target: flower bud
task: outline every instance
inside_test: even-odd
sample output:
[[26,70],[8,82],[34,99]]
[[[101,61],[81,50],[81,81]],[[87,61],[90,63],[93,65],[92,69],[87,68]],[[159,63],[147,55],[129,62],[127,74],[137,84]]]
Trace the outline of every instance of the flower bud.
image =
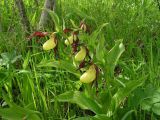
[[84,32],[87,32],[87,27],[85,23],[82,23],[80,27]]
[[89,83],[93,82],[96,78],[96,67],[95,69],[96,66],[95,65],[91,65],[89,69],[84,73],[82,75],[80,78],[80,81],[83,83]]
[[43,46],[43,50],[49,50],[55,48],[57,44],[57,40],[53,37],[54,38],[51,38],[44,43]]
[[65,43],[67,46],[72,44],[73,42],[77,40],[77,36],[74,34],[72,35],[69,37],[67,37],[69,38],[65,40]]
[[86,56],[86,48],[82,46],[80,49],[80,50],[75,56],[75,61],[79,61],[80,62],[84,60]]

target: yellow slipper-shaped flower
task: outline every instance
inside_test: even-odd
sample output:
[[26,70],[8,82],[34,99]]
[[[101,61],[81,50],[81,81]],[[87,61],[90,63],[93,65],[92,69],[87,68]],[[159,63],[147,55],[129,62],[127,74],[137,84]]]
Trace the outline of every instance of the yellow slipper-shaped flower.
[[67,46],[72,44],[73,42],[77,40],[77,36],[73,34],[73,36],[72,34],[69,38],[68,36],[68,39],[65,40],[65,43]]
[[91,65],[89,69],[84,73],[82,75],[80,78],[80,81],[83,83],[89,83],[93,82],[96,78],[96,70],[95,65]]
[[80,50],[75,56],[75,61],[79,61],[80,62],[84,60],[86,56],[86,52],[87,54],[86,49],[83,45],[81,48],[80,46]]
[[50,50],[56,47],[57,43],[57,40],[54,38],[50,38],[50,39],[46,41],[43,45],[43,50]]

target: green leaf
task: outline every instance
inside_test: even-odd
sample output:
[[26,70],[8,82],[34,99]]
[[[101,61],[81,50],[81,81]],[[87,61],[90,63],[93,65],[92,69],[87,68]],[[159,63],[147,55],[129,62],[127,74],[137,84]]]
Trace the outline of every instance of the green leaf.
[[89,37],[90,37],[90,40],[88,41],[90,46],[91,44],[92,46],[97,47],[93,45],[97,45],[95,44],[96,40],[97,42],[98,36],[104,27],[108,25],[110,23],[104,23],[98,27]]
[[41,120],[39,116],[35,114],[30,114],[32,115],[28,116],[28,120]]
[[106,116],[108,115],[104,114],[98,114],[94,116],[84,117],[80,117],[73,120],[111,120],[113,119]]
[[78,91],[72,91],[68,92],[58,95],[56,99],[60,102],[69,102],[78,104],[82,109],[90,110],[97,114],[101,114],[102,112],[102,110],[98,103],[92,99],[88,97],[84,94]]
[[135,113],[135,110],[131,110],[126,113],[125,114],[122,118],[121,120],[127,120],[127,117],[133,113],[134,111]]
[[76,118],[73,120],[92,120],[92,117],[78,117],[80,118]]
[[160,93],[159,89],[154,89],[150,87],[145,89],[145,94],[146,94],[144,99],[141,101],[141,105],[143,110],[151,111],[152,109],[152,112],[154,108],[156,111],[156,107],[155,104],[160,103]]
[[111,120],[113,119],[109,117],[105,114],[97,114],[96,117],[95,115],[93,120]]
[[14,51],[10,53],[7,52],[1,53],[2,59],[0,59],[0,65],[6,65],[12,63],[12,64],[16,62],[16,61],[22,57],[21,55],[16,55],[16,51]]
[[30,52],[28,52],[25,58],[22,66],[23,66],[23,69],[26,69],[28,66],[30,58]]
[[73,65],[73,64],[68,61],[65,61],[62,60],[58,61],[46,61],[42,62],[38,65],[36,66],[39,67],[51,67],[60,68],[66,70],[71,73],[77,76],[78,77],[80,77],[80,74]]
[[23,56],[19,55],[17,56],[15,56],[11,61],[11,63],[14,63]]
[[133,91],[138,87],[142,85],[144,81],[143,79],[145,78],[142,79],[131,81],[127,83],[125,88],[121,88],[116,92],[112,98],[110,107],[109,112],[113,113],[118,107],[123,100]]
[[152,104],[150,99],[148,99],[143,101],[142,100],[141,106],[143,111],[144,110],[150,111]]
[[11,120],[21,120],[27,118],[25,119],[36,120],[41,120],[41,118],[37,115],[41,113],[34,111],[24,108],[20,107],[16,105],[15,105],[9,108],[0,108],[0,114],[4,119]]
[[70,19],[70,23],[71,22],[73,27],[75,28],[79,28],[79,25],[78,27],[72,19]]
[[125,48],[122,42],[124,40],[118,40],[115,42],[115,46],[108,52],[106,59],[107,63],[107,67],[108,71],[112,72],[111,73],[112,76],[114,73],[114,69],[121,55],[125,50]]
[[160,115],[160,103],[155,103],[154,105],[153,103],[152,110],[155,114]]
[[130,105],[129,106],[133,107],[138,109],[139,106],[142,101],[146,96],[144,90],[145,92],[144,88],[138,88],[134,91],[134,95],[130,97]]
[[70,8],[73,9],[73,14],[75,15],[76,14],[82,17],[83,18],[85,18],[89,20],[95,21],[95,18],[92,17],[87,15],[86,13],[81,10],[77,8]]
[[102,106],[102,110],[106,113],[109,108],[109,107],[111,103],[111,99],[112,97],[109,91],[108,90],[106,91],[102,91],[104,92],[100,93],[99,98],[99,100],[98,103],[99,101]]
[[99,39],[98,42],[98,44],[96,48],[96,59],[101,62],[105,64],[104,56],[105,48],[104,49],[105,39],[103,34]]
[[60,22],[58,15],[53,11],[48,9],[46,9],[49,14],[54,22],[56,31],[59,32],[60,32],[61,29]]
[[31,19],[31,25],[34,26],[35,26],[37,21],[36,22],[37,13],[38,15],[38,11],[37,9]]

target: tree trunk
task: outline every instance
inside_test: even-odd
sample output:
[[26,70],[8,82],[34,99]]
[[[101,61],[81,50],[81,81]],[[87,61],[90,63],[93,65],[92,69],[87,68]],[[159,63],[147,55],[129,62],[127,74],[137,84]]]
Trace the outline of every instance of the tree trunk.
[[[31,32],[30,23],[26,14],[25,7],[23,1],[24,0],[15,0],[15,3],[18,9],[20,18],[21,18],[21,22],[23,26],[23,28],[25,32],[25,33],[27,37],[30,33]],[[32,41],[30,41],[32,40],[28,41],[28,46],[32,46]],[[32,48],[30,47],[26,50],[28,50],[32,51]]]
[[56,0],[45,0],[44,7],[44,8],[41,15],[38,27],[38,29],[41,29],[46,27],[48,23],[50,23],[49,19],[49,15],[46,9],[54,10],[55,8],[55,4]]
[[29,32],[30,34],[31,29],[30,28],[30,24],[28,18],[26,14],[25,7],[23,1],[24,0],[15,0],[15,3],[18,9],[20,17],[21,17],[21,21],[23,25],[23,27],[26,33],[26,36]]

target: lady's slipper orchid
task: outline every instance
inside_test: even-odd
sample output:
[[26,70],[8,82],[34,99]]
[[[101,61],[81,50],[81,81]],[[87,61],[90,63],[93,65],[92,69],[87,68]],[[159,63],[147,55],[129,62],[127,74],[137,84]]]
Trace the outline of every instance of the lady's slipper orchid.
[[73,44],[73,42],[77,40],[77,35],[74,34],[72,35],[65,40],[65,43],[67,46]]
[[86,33],[90,33],[89,34],[91,33],[90,28],[86,23],[85,24],[83,20],[80,24],[80,29]]
[[96,72],[96,66],[94,64],[90,66],[88,70],[84,73],[82,75],[80,78],[80,81],[83,83],[89,83],[93,82],[96,78],[96,74],[97,70]]
[[85,23],[81,23],[80,28],[81,29],[85,32],[87,32],[87,27]]
[[75,61],[79,61],[80,62],[84,60],[86,56],[87,52],[85,47],[83,46],[81,46],[80,50],[75,56]]
[[50,39],[46,41],[43,45],[43,50],[49,50],[55,48],[57,44],[57,40],[53,38],[50,38]]
[[53,33],[50,35],[50,39],[46,41],[43,45],[43,50],[49,50],[55,48],[57,44],[57,39],[56,41],[55,33]]

